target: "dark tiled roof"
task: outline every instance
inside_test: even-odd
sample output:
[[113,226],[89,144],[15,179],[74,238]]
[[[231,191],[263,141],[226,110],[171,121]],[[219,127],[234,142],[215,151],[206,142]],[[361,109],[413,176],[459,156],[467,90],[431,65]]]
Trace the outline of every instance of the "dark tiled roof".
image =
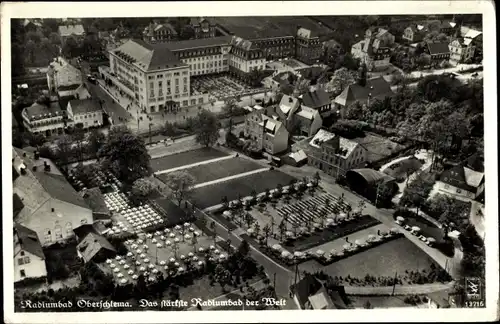
[[34,103],[32,106],[25,108],[26,114],[27,115],[29,119],[39,119],[58,116],[62,116],[62,111],[60,108],[58,103],[53,103],[49,106],[37,103]]
[[428,45],[429,52],[431,55],[440,54],[448,54],[450,53],[448,45],[450,44],[442,42],[437,43],[427,42],[427,47]]
[[109,214],[110,212],[105,203],[104,197],[103,196],[99,188],[90,188],[92,189],[85,190],[83,193],[83,197],[86,202],[87,203],[94,213],[105,214]]
[[86,99],[80,100],[76,99],[74,100],[70,100],[69,103],[71,106],[73,114],[83,114],[100,111],[101,109],[98,101],[94,99]]
[[45,259],[41,243],[40,242],[38,236],[36,232],[30,229],[19,224],[14,224],[14,231],[18,236],[20,244],[23,250],[39,257]]
[[321,89],[317,89],[317,90],[305,93],[302,98],[302,103],[306,106],[315,109],[322,107],[326,105],[330,104],[330,100],[329,96],[325,91]]
[[312,80],[316,79],[323,74],[324,71],[325,73],[325,69],[321,67],[317,66],[314,66],[310,67],[298,69],[297,68],[296,72],[299,72],[304,78],[308,80]]
[[50,196],[56,199],[79,206],[85,208],[89,208],[85,201],[67,181],[64,176],[45,172],[33,172],[34,175],[40,183]]
[[313,295],[319,291],[322,287],[322,285],[313,275],[307,274],[304,278],[297,283],[293,288],[293,291],[297,298],[302,308],[308,302],[309,296]]
[[382,99],[386,97],[391,96],[394,94],[388,82],[382,77],[376,77],[378,78],[369,79],[364,87],[358,84],[353,84],[348,86],[334,101],[347,105],[356,101],[366,101],[369,97],[372,99]]
[[201,25],[201,24],[203,21],[207,21],[210,25],[214,25],[213,24],[209,19],[202,17],[193,17],[195,18],[190,18],[190,23],[192,26]]
[[111,252],[116,252],[115,248],[111,244],[107,239],[102,236],[92,232],[91,232],[78,244],[77,248],[82,255],[84,260],[87,262],[91,260],[103,249],[105,249]]
[[220,36],[218,37],[208,38],[188,40],[178,41],[165,43],[155,44],[155,46],[161,47],[165,47],[173,51],[174,51],[199,48],[215,46],[229,45],[233,36]]

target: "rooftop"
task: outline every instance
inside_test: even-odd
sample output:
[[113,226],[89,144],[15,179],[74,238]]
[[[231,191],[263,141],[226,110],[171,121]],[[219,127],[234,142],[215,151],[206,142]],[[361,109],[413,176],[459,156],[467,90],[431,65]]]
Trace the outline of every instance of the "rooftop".
[[85,31],[83,25],[79,24],[77,25],[63,25],[58,27],[59,35],[65,37],[69,36],[74,35],[80,36],[85,34]]
[[48,106],[41,104],[35,102],[32,106],[25,108],[24,111],[29,120],[38,120],[60,116],[63,116],[63,112],[60,107],[58,102],[49,103],[51,104]]
[[302,104],[313,109],[317,109],[331,103],[329,96],[325,91],[321,89],[316,89],[318,90],[308,92],[303,95],[302,98]]
[[84,99],[82,100],[76,99],[68,101],[70,106],[71,104],[72,111],[74,115],[85,114],[93,112],[101,111],[102,110],[98,101],[99,100],[93,99]]
[[391,96],[395,93],[391,89],[390,85],[382,76],[370,79],[368,79],[364,87],[358,84],[353,84],[348,86],[340,95],[335,98],[335,102],[343,106],[345,106],[356,101],[365,102],[368,98],[373,99],[383,99],[386,97]]
[[87,262],[93,259],[101,249],[106,249],[109,251],[116,252],[115,248],[111,244],[108,240],[101,235],[91,232],[78,244],[77,248],[80,253],[85,261]]
[[42,246],[39,240],[38,236],[36,232],[30,229],[19,224],[15,223],[14,226],[14,234],[17,234],[22,251],[23,250],[41,258],[45,260],[45,256],[43,252]]
[[101,192],[99,188],[95,187],[97,188],[94,188],[88,189],[82,192],[82,195],[86,203],[87,203],[94,213],[109,215],[110,212],[108,208],[105,203],[104,197]]
[[449,43],[441,42],[427,42],[427,47],[428,45],[429,52],[431,55],[442,54],[449,54],[450,52],[449,47]]

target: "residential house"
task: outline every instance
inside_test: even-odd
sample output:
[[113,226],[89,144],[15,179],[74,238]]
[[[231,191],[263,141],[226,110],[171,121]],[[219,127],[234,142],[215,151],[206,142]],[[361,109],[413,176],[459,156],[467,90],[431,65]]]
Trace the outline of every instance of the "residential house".
[[313,136],[321,127],[323,123],[321,116],[319,111],[305,106],[301,105],[297,111],[293,114],[292,118],[291,133],[294,134],[299,134],[305,136]]
[[450,52],[449,43],[445,42],[426,42],[425,48],[426,52],[430,55],[431,59],[431,63],[435,63],[449,60],[450,58]]
[[18,195],[24,206],[14,219],[14,221],[36,232],[43,246],[49,245],[66,240],[74,236],[73,229],[83,224],[91,224],[93,220],[92,211],[84,200],[68,182],[61,172],[51,160],[40,157],[39,153],[13,148],[12,152],[13,158],[12,163],[15,174],[13,186],[13,192]]
[[[64,86],[60,86],[57,92],[58,97],[61,98],[65,98],[70,97],[74,99],[86,99],[91,98],[91,96],[85,84],[76,84],[74,85]],[[61,107],[66,107],[66,105],[65,105]]]
[[211,38],[216,36],[216,25],[208,19],[203,17],[199,17],[195,18],[191,18],[190,23],[190,24],[193,28],[195,33],[195,38],[199,39],[200,38]]
[[102,262],[109,258],[116,256],[116,250],[106,238],[96,233],[90,232],[85,238],[78,243],[77,248],[77,252],[78,256],[82,258],[85,263],[92,261],[97,262]]
[[22,116],[24,128],[32,134],[41,134],[45,136],[50,136],[54,134],[62,134],[64,130],[70,123],[66,118],[64,111],[60,107],[58,102],[51,102],[47,104],[35,103],[29,107],[24,108],[21,115]]
[[303,62],[309,64],[317,63],[323,53],[322,44],[320,41],[319,36],[314,34],[311,30],[304,28],[299,28],[296,35],[295,40],[295,56],[298,60]]
[[367,79],[365,85],[362,80],[358,80],[358,83],[347,86],[340,95],[335,98],[334,102],[340,109],[342,115],[344,114],[345,108],[358,101],[360,104],[369,106],[373,100],[381,100],[394,95],[390,85],[383,77],[376,77],[368,80]]
[[231,48],[230,54],[231,55],[228,61],[230,69],[235,69],[244,73],[248,73],[254,70],[264,70],[266,65],[266,60],[264,52],[254,43],[236,36],[233,36],[230,42]]
[[474,200],[482,194],[484,190],[484,181],[485,183],[484,173],[473,170],[466,166],[458,165],[442,172],[439,179],[436,183],[436,187],[439,193],[451,196],[460,199]]
[[308,157],[308,164],[317,168],[325,172],[326,173],[336,177],[345,175],[348,170],[364,166],[364,165],[367,160],[367,151],[362,145],[350,140],[339,136],[325,130],[320,129],[309,143],[312,149],[310,151]]
[[323,284],[311,274],[307,274],[295,285],[291,287],[293,295],[293,299],[299,309],[319,310],[324,309],[343,309],[348,308],[338,292],[334,292],[336,297],[334,302],[330,293],[329,294]]
[[87,189],[81,192],[83,198],[92,211],[94,220],[101,220],[99,219],[107,220],[111,218],[111,213],[107,206],[105,202],[104,197],[101,191],[97,186],[93,188]]
[[351,53],[353,57],[360,59],[361,63],[366,64],[368,71],[377,71],[384,70],[389,67],[390,63],[391,48],[394,44],[394,36],[386,30],[381,28],[377,28],[375,29],[371,28],[366,31],[365,39],[353,45],[351,49]]
[[13,240],[14,252],[14,282],[18,282],[28,278],[39,278],[47,276],[45,257],[40,241],[36,232],[24,226],[15,223],[14,226]]
[[86,99],[80,100],[76,99],[74,100],[70,100],[68,104],[67,109],[68,118],[71,119],[76,126],[80,124],[85,129],[92,127],[98,127],[103,125],[103,111],[100,104],[98,100],[92,99]]
[[35,32],[41,30],[41,29],[43,26],[41,22],[39,20],[35,19],[25,19],[23,22],[24,31],[27,33],[28,32]]
[[82,24],[77,24],[75,25],[62,25],[58,27],[58,33],[60,37],[62,45],[63,44],[64,44],[69,37],[73,38],[78,42],[82,41],[85,37],[85,30]]
[[443,20],[445,21],[441,21],[440,28],[440,33],[443,33],[447,35],[453,35],[456,33],[460,26],[456,22],[448,20]]
[[69,89],[63,88],[63,91],[74,90],[78,88],[77,86],[79,86],[83,84],[82,74],[80,70],[68,63],[64,58],[58,57],[51,62],[48,68],[47,75],[47,81],[49,90],[51,93],[59,91],[59,87],[70,87]]
[[89,233],[93,233],[99,235],[104,235],[108,233],[111,229],[111,228],[105,226],[103,221],[97,221],[92,224],[85,224],[78,227],[73,230],[74,231],[77,242],[81,242]]
[[297,98],[291,95],[284,94],[278,106],[275,110],[276,115],[277,114],[278,118],[281,122],[285,124],[286,128],[290,131],[294,123],[293,117],[295,113],[299,110],[300,106],[300,100]]
[[151,23],[143,30],[143,40],[149,43],[165,42],[170,41],[176,39],[178,35],[176,31],[172,25],[168,23],[161,23],[163,24],[155,23]]
[[417,43],[421,42],[424,38],[430,31],[428,27],[422,24],[418,24],[416,25],[412,25],[407,27],[404,31],[402,37],[402,39],[410,43]]
[[285,151],[288,147],[288,142],[289,134],[285,126],[278,120],[272,117],[266,115],[264,108],[255,105],[253,112],[247,115],[245,123],[244,134],[252,140],[258,150],[263,150],[269,154],[273,155]]
[[328,94],[322,89],[315,89],[317,90],[309,91],[302,95],[301,100],[302,107],[306,107],[310,108],[319,112],[322,118],[328,117],[332,112],[332,102]]

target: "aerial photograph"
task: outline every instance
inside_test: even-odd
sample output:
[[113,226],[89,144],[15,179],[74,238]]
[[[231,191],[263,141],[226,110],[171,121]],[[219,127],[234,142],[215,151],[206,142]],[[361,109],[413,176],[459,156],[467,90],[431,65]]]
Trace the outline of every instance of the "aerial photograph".
[[485,200],[483,90],[483,15],[477,14],[428,15],[169,17],[22,18],[11,19],[12,145],[12,165],[13,249],[14,273],[14,312],[174,311],[481,308],[485,307]]

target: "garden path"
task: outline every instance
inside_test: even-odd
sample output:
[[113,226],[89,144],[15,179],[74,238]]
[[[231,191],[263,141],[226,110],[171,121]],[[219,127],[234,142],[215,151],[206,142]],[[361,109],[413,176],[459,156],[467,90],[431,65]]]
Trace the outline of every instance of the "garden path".
[[[231,176],[226,177],[203,183],[198,184],[192,187],[194,189],[203,187],[223,182],[243,177],[262,172],[267,171],[270,169],[268,168],[263,168],[255,170],[254,170],[238,174]],[[217,159],[217,161],[218,161],[229,158],[233,158],[233,156],[228,156],[230,157],[226,157]],[[200,163],[203,164],[205,163]]]

